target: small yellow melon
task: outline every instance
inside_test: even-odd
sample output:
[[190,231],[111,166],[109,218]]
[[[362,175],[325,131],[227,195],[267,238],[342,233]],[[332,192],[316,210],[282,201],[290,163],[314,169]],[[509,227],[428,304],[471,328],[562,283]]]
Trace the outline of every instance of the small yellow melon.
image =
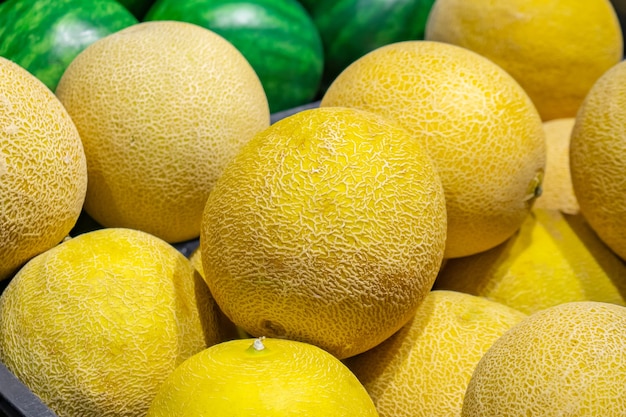
[[2,208],[0,212],[0,280],[7,279],[28,260],[59,243],[72,229],[81,213],[87,186],[87,170],[84,149],[76,127],[61,103],[46,86],[20,66],[0,56],[0,204]]
[[625,261],[626,258],[626,111],[626,61],[622,61],[606,72],[593,86],[582,105],[573,129],[570,147],[570,167],[574,191],[582,213],[602,240]]
[[626,415],[626,392],[623,387],[626,376],[626,307],[600,302],[585,301],[561,304],[532,314],[514,326],[495,341],[480,360],[473,373],[466,392],[461,415],[467,417],[497,416],[502,417],[532,416],[553,417],[569,416],[586,417],[616,417]]
[[190,261],[194,267],[200,274],[202,276],[204,276],[204,273],[202,264],[201,253],[201,249],[199,245],[190,255],[189,258]]
[[530,313],[562,303],[574,301],[598,301],[626,305],[626,264],[599,239],[581,215],[566,215],[558,211],[535,208],[516,234],[496,248],[471,256],[448,260],[437,278],[434,288],[454,290],[486,297],[524,312]]
[[585,96],[593,84],[603,73],[623,58],[623,40],[621,27],[611,1],[605,0],[510,0],[503,1],[483,0],[437,0],[433,4],[425,30],[425,39],[446,42],[470,49],[488,58],[511,74],[529,94],[544,120],[574,117]]
[[298,417],[378,417],[377,412],[371,398],[352,372],[339,360],[324,350],[309,344],[283,339],[258,338],[224,342],[208,348],[185,361],[165,380],[152,404],[146,417],[197,416],[233,417],[240,416],[279,417],[291,416]]
[[[244,330],[237,326],[232,323],[223,313],[218,307],[217,312],[222,328],[227,330],[224,334],[225,338],[229,340],[232,339],[241,339],[251,337]],[[189,260],[199,274],[204,280],[204,273],[201,256],[201,248],[198,246],[189,256]]]
[[549,120],[543,123],[543,125],[546,135],[546,166],[545,173],[541,187],[541,195],[535,202],[534,207],[554,210],[558,210],[567,214],[577,214],[579,209],[572,183],[569,160],[570,146],[570,140],[575,121],[574,117]]
[[218,304],[232,321],[253,336],[281,337],[311,343],[343,358],[365,351],[386,339],[408,321],[432,286],[441,264],[445,242],[446,216],[442,185],[433,164],[420,143],[399,126],[376,114],[354,109],[325,107],[299,112],[274,124],[251,140],[227,167],[208,198],[203,218],[200,245],[205,278]]
[[169,242],[178,242],[198,237],[203,208],[210,190],[226,164],[253,135],[269,125],[269,109],[266,96],[260,81],[253,69],[237,49],[223,38],[205,28],[183,22],[161,21],[140,23],[99,40],[87,48],[73,60],[59,82],[56,93],[72,117],[83,139],[88,167],[89,184],[85,201],[85,211],[104,227],[129,227],[149,232]]
[[504,241],[517,230],[529,212],[542,180],[545,163],[545,135],[539,115],[524,90],[502,69],[487,59],[464,48],[438,42],[406,41],[381,47],[360,58],[343,71],[330,86],[321,102],[321,106],[344,106],[372,111],[394,120],[403,126],[426,147],[438,169],[445,190],[448,224],[445,258],[450,258],[469,255],[489,249]]
[[361,354],[347,359],[346,363],[365,387],[372,398],[381,417],[447,417],[460,416],[465,390],[477,363],[494,341],[510,328],[522,320],[526,315],[502,304],[480,297],[453,291],[431,291],[424,300],[413,319],[399,331],[376,347]]
[[161,383],[184,360],[208,346],[225,340],[228,329],[222,328],[216,305],[204,281],[185,257],[169,244],[149,234],[135,230],[109,228],[81,234],[33,258],[16,274],[0,297],[0,360],[34,393],[61,417],[144,416]]

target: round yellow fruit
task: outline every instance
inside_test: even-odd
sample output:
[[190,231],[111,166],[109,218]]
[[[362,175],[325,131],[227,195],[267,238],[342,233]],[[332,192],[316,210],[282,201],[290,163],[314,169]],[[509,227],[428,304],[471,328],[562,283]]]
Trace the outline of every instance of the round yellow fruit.
[[445,242],[446,218],[444,195],[439,176],[421,144],[400,127],[375,114],[359,110],[338,107],[306,110],[279,121],[255,137],[226,169],[208,198],[202,224],[201,255],[205,277],[217,302],[228,317],[252,336],[281,337],[311,343],[343,358],[365,351],[386,339],[409,320],[432,285],[441,264]]
[[[229,340],[232,339],[239,339],[248,338],[251,336],[242,329],[233,324],[223,313],[219,308],[216,308],[219,319],[220,319],[221,327],[226,330],[224,333],[224,338]],[[203,279],[204,281],[204,274],[201,256],[201,248],[198,247],[194,250],[193,250],[189,257],[190,262]]]
[[618,417],[626,414],[626,394],[623,389],[626,378],[626,307],[606,303],[587,301],[561,304],[530,315],[497,339],[483,356],[476,367],[468,385],[462,409],[462,417],[497,416],[541,416]]
[[572,183],[569,160],[570,144],[571,135],[575,121],[574,117],[555,119],[543,123],[544,128],[546,135],[546,169],[541,188],[542,188],[541,195],[535,202],[534,207],[560,211],[567,214],[577,214],[579,211],[579,207],[574,191]]
[[494,341],[510,328],[527,316],[507,306],[477,296],[451,291],[432,291],[424,300],[413,319],[399,331],[373,349],[346,360],[346,364],[357,376],[372,398],[381,417],[444,417],[460,415],[465,391],[476,364]]
[[16,274],[0,297],[0,361],[57,414],[63,417],[144,416],[161,383],[184,360],[211,345],[224,340],[216,305],[205,283],[186,258],[169,244],[147,233],[128,229],[101,229],[72,238],[32,259]]
[[623,259],[626,259],[626,183],[624,175],[626,171],[626,114],[623,110],[626,106],[626,62],[622,61],[604,74],[591,89],[576,118],[570,145],[570,167],[574,191],[582,213],[602,240]]
[[445,190],[448,224],[445,257],[450,258],[471,255],[491,248],[504,241],[517,230],[527,215],[539,189],[545,165],[545,136],[539,115],[525,92],[506,72],[485,58],[464,48],[436,42],[406,41],[381,47],[360,58],[342,72],[329,87],[321,102],[321,106],[344,106],[372,111],[394,120],[403,126],[426,147],[437,167]]
[[489,0],[437,0],[433,4],[425,30],[425,39],[451,43],[474,51],[490,59],[513,76],[528,93],[536,106],[543,120],[574,117],[585,96],[593,84],[603,73],[623,58],[623,40],[621,28],[611,1],[607,0],[511,0],[496,2]]
[[0,281],[9,278],[29,259],[56,245],[66,237],[75,224],[81,212],[87,187],[87,170],[84,149],[75,125],[61,103],[46,86],[20,66],[0,56],[0,204],[2,208],[0,215]]
[[230,341],[215,345],[193,356],[179,366],[164,382],[150,408],[147,417],[168,417],[172,416],[191,417],[212,416],[217,417],[254,416],[275,417],[294,416],[303,417],[352,416],[377,417],[378,413],[369,395],[354,375],[343,363],[327,352],[313,345],[289,340],[259,338]]
[[573,301],[598,301],[626,305],[626,265],[596,235],[581,215],[564,215],[560,211],[535,208],[517,233],[504,243],[488,251],[471,256],[448,260],[437,278],[434,288],[454,290],[486,297],[527,313],[531,313],[555,305]]
[[203,208],[210,190],[226,164],[253,135],[269,125],[269,109],[264,90],[254,70],[234,46],[218,35],[204,28],[184,22],[160,21],[137,24],[101,39],[88,47],[72,61],[60,80],[56,93],[72,117],[84,142],[88,168],[89,185],[85,201],[85,211],[104,227],[127,227],[146,231],[169,242],[178,242],[198,237]]
[[191,262],[194,267],[200,274],[200,275],[204,277],[204,273],[202,264],[201,253],[201,249],[199,245],[195,250],[193,250],[189,257],[190,262]]

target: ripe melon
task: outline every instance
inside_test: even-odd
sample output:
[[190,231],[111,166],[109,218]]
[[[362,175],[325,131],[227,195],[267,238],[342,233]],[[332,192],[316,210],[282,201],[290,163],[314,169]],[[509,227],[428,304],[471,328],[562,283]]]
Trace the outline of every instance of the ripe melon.
[[576,301],[598,301],[626,305],[626,264],[601,241],[581,215],[566,215],[556,210],[533,208],[531,214],[522,225],[519,231],[504,243],[490,250],[470,256],[448,260],[438,275],[434,288],[461,291],[488,298],[529,314],[562,303]]
[[502,1],[484,0],[437,0],[432,7],[426,27],[425,39],[445,42],[475,51],[496,63],[514,77],[531,97],[543,120],[575,117],[579,107],[594,82],[606,71],[623,58],[623,38],[621,26],[611,2],[607,0],[513,0]]
[[[244,330],[239,327],[235,325],[224,315],[222,311],[218,307],[218,316],[219,316],[222,328],[227,330],[224,334],[225,338],[229,340],[232,339],[241,339],[251,337]],[[201,256],[201,248],[197,247],[189,256],[189,260],[193,266],[204,280],[204,274]]]
[[236,47],[245,57],[258,75],[266,93],[271,113],[275,113],[309,103],[316,98],[325,65],[322,42],[320,34],[311,17],[297,0],[249,0],[244,2],[229,0],[198,0],[192,1],[160,0],[155,2],[143,20],[177,20],[197,24],[213,31],[222,36]]
[[399,126],[378,115],[360,110],[336,107],[305,110],[277,122],[251,140],[227,167],[208,198],[202,223],[201,256],[206,280],[217,302],[228,317],[252,336],[280,337],[311,343],[343,358],[365,351],[386,339],[409,320],[432,285],[441,264],[445,242],[446,216],[442,185],[433,164],[420,143]]
[[58,415],[63,417],[144,416],[161,383],[185,359],[213,344],[224,341],[234,330],[223,326],[215,303],[205,283],[187,259],[171,245],[147,233],[129,229],[108,228],[86,233],[70,239],[32,259],[16,274],[0,297],[0,359],[23,383]]
[[145,231],[172,243],[199,237],[202,212],[209,192],[225,165],[252,136],[269,125],[269,109],[264,90],[255,72],[238,50],[223,38],[205,28],[182,22],[160,21],[137,24],[94,42],[73,60],[59,82],[56,93],[72,117],[83,140],[87,161],[89,180],[84,210],[103,227],[127,227]]
[[438,170],[445,190],[448,225],[445,258],[466,256],[492,248],[512,235],[527,216],[540,188],[545,165],[545,134],[536,109],[523,89],[504,70],[485,58],[464,48],[437,42],[419,41],[406,41],[380,47],[355,61],[336,78],[322,98],[321,106],[343,106],[375,112],[398,122],[426,147]]
[[275,417],[295,416],[302,417],[378,417],[377,412],[371,398],[352,372],[339,360],[327,352],[313,345],[290,340],[263,338],[224,342],[208,348],[185,361],[166,379],[152,403],[146,417],[195,416],[252,416]]
[[541,195],[535,202],[534,207],[560,211],[564,213],[573,215],[578,213],[580,209],[575,194],[572,183],[569,157],[571,136],[575,121],[574,117],[549,120],[543,123],[544,130],[546,134],[546,166],[545,173],[541,187]]
[[626,415],[626,393],[623,388],[626,377],[626,307],[600,302],[584,301],[561,304],[530,315],[497,339],[482,357],[475,369],[468,385],[462,409],[462,417],[497,416],[501,417],[534,416],[550,417],[565,416],[592,417],[617,417]]
[[624,175],[626,171],[626,114],[623,110],[626,106],[626,62],[622,61],[608,71],[594,84],[582,105],[573,129],[570,146],[570,167],[574,191],[582,213],[594,230],[605,243],[623,259],[626,260],[626,183]]
[[0,206],[0,280],[7,279],[28,260],[56,245],[68,234],[75,224],[81,212],[87,187],[87,166],[82,142],[74,123],[58,99],[44,84],[17,64],[0,57]]
[[204,276],[204,273],[202,264],[201,253],[201,249],[199,245],[195,250],[193,250],[189,257],[189,259],[192,264],[201,276]]
[[465,390],[477,363],[494,341],[506,331],[526,317],[525,314],[499,303],[480,297],[453,291],[431,291],[418,309],[415,317],[400,330],[379,345],[359,355],[347,359],[346,363],[365,387],[372,398],[381,417],[447,417],[460,415]]

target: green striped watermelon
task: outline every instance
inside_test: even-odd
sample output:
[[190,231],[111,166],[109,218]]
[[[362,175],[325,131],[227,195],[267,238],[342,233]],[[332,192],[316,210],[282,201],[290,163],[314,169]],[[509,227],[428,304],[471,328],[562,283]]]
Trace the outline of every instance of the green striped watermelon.
[[78,53],[98,39],[138,22],[136,18],[123,6],[114,0],[8,0],[0,5],[0,55],[15,62],[26,69],[38,78],[53,91],[65,69]]
[[337,75],[351,63],[368,52],[384,45],[404,40],[423,39],[426,21],[434,0],[300,0],[309,10],[322,38],[325,52],[325,67],[323,79],[323,89],[332,82]]
[[121,4],[125,6],[136,18],[142,20],[149,9],[153,4],[155,0],[116,0]]
[[246,1],[224,0],[157,0],[147,14],[144,20],[177,20],[196,24],[209,29],[220,35],[233,44],[244,56],[257,73],[267,95],[271,112],[276,112],[312,101],[318,92],[323,68],[323,53],[321,39],[308,13],[297,0],[252,0]]
[[318,0],[299,0],[299,2],[303,5],[306,10],[310,12],[314,7]]

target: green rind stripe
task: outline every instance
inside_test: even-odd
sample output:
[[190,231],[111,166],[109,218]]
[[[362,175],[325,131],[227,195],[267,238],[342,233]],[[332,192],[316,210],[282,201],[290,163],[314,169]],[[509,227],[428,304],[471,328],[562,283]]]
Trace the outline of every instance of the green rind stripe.
[[319,0],[311,10],[312,17],[323,41],[325,52],[325,79],[330,81],[352,62],[367,53],[381,46],[400,41],[415,39],[423,39],[426,21],[434,0]]
[[211,30],[220,35],[230,42],[241,52],[258,74],[268,97],[271,111],[275,112],[307,103],[313,99],[318,91],[324,64],[321,38],[311,18],[301,4],[295,0],[255,0],[251,2],[245,2],[230,0],[192,0],[184,2],[176,0],[158,0],[146,15],[145,20],[175,20],[193,23]]
[[38,78],[53,91],[64,70],[79,53],[93,42],[107,35],[137,23],[137,19],[116,0],[94,0],[90,1],[74,0],[10,0],[3,4],[0,20],[0,54],[22,66]]

